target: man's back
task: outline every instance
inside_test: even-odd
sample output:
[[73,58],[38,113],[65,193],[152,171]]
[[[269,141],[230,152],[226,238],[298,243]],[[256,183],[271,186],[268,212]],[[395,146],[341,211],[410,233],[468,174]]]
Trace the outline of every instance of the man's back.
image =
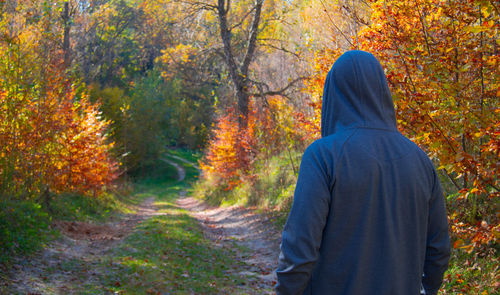
[[[389,104],[382,85],[370,88],[371,93],[364,94],[361,83],[383,84],[379,78],[368,72],[369,77],[359,79],[359,63],[348,61],[350,68],[346,71],[357,72],[350,85],[345,86],[334,77],[325,88],[326,95],[330,94],[335,101],[324,100],[322,119],[322,139],[316,141],[307,149],[303,157],[291,212],[283,233],[282,246],[278,271],[277,294],[419,294],[422,282],[430,295],[436,293],[441,283],[443,273],[448,261],[449,251],[446,216],[442,194],[438,179],[432,163],[423,151],[397,131],[391,99]],[[382,95],[382,102],[373,101]],[[377,71],[376,65],[367,64]]]

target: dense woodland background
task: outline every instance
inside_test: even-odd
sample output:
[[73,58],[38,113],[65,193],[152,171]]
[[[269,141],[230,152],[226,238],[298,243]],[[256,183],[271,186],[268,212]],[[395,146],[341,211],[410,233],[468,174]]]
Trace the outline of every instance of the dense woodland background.
[[156,165],[167,148],[182,148],[204,153],[200,165],[203,172],[195,187],[195,195],[217,205],[234,204],[259,207],[285,216],[291,204],[302,151],[318,137],[322,90],[326,74],[338,56],[348,49],[368,50],[379,58],[386,72],[395,103],[399,129],[428,153],[439,170],[446,195],[454,251],[443,293],[492,294],[499,289],[498,240],[500,236],[498,208],[499,186],[498,182],[500,130],[499,3],[494,0],[425,0],[405,1],[339,0],[335,1],[311,0],[282,1],[278,0],[81,0],[0,0],[0,246],[3,261],[12,253],[23,254],[40,247],[52,218],[67,199],[98,203],[142,177],[161,172]]

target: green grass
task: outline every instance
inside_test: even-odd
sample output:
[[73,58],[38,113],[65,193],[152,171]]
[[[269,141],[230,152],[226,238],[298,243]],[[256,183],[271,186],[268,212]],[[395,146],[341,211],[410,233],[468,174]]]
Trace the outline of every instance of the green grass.
[[150,184],[142,186],[141,194],[155,195],[157,199],[156,204],[164,215],[153,217],[141,223],[133,233],[124,240],[120,245],[104,258],[100,268],[104,274],[98,287],[91,285],[85,287],[88,293],[115,292],[127,294],[167,293],[172,294],[219,294],[227,292],[233,294],[233,287],[243,283],[239,276],[232,274],[231,270],[237,266],[232,250],[214,247],[212,243],[203,236],[203,232],[196,219],[192,218],[187,212],[176,205],[175,200],[180,192],[190,186],[185,182],[165,185],[160,182],[154,185]]
[[[238,266],[235,253],[229,249],[215,247],[212,242],[205,238],[197,220],[190,216],[187,211],[177,206],[175,202],[180,192],[184,191],[188,194],[192,192],[191,184],[195,181],[198,173],[196,169],[190,165],[167,155],[168,159],[181,165],[186,171],[186,177],[184,181],[178,182],[172,179],[163,179],[156,177],[147,177],[143,178],[135,184],[136,189],[135,196],[141,200],[152,195],[157,199],[155,204],[164,215],[155,216],[139,224],[134,232],[121,243],[110,253],[103,257],[98,269],[104,274],[100,279],[99,284],[90,284],[84,287],[85,293],[92,294],[99,294],[103,292],[116,292],[120,294],[154,294],[158,293],[179,294],[219,294],[223,293],[234,294],[234,287],[244,283],[240,277],[231,271]],[[196,162],[196,157],[191,157],[190,162]]]
[[494,254],[482,257],[473,253],[468,253],[462,249],[452,249],[450,265],[445,275],[443,285],[440,294],[499,294],[500,288],[500,265],[498,256]]
[[22,255],[30,253],[39,248],[48,240],[51,233],[49,229],[50,219],[49,215],[41,209],[41,206],[32,202],[24,202],[5,200],[0,200],[0,265],[9,263],[13,255]]
[[[155,196],[156,200],[155,204],[164,215],[155,216],[142,222],[131,235],[109,254],[104,257],[99,267],[105,275],[101,277],[100,286],[91,285],[85,286],[86,293],[118,292],[120,294],[193,294],[235,294],[235,286],[244,284],[241,277],[233,273],[233,269],[237,268],[239,263],[233,250],[214,246],[212,242],[205,238],[197,220],[190,216],[187,211],[177,206],[175,202],[180,192],[184,191],[188,194],[192,192],[191,186],[198,174],[197,170],[190,165],[169,156],[169,160],[174,161],[183,167],[186,171],[186,178],[181,183],[171,179],[161,181],[157,178],[145,178],[136,184],[136,196]],[[192,162],[198,161],[194,155],[188,160]],[[177,152],[181,157],[186,158],[184,154]]]
[[0,200],[0,265],[8,266],[13,256],[18,255],[29,255],[42,247],[51,240],[58,237],[58,232],[51,229],[50,225],[56,220],[61,221],[80,221],[103,222],[113,217],[117,218],[124,214],[133,213],[132,206],[142,201],[140,196],[131,197],[116,191],[114,192],[102,192],[99,196],[95,197],[66,193],[53,196],[49,208],[43,206],[33,200],[29,201],[9,200]]
[[48,207],[41,204],[34,199],[25,201],[15,200],[0,200],[0,266],[9,266],[14,255],[29,255],[42,247],[48,242],[58,237],[58,232],[50,228],[53,221],[80,221],[103,222],[113,217],[118,217],[124,214],[133,213],[132,206],[139,203],[141,199],[136,197],[130,198],[130,189],[125,185],[119,190],[105,191],[94,197],[71,193],[52,194]]
[[90,197],[76,194],[64,193],[56,196],[51,203],[50,214],[53,220],[80,221],[93,221],[95,222],[104,221],[117,214],[128,213],[132,213],[128,206],[133,205],[135,200],[132,200],[121,194],[116,192],[102,192],[98,197]]
[[[52,194],[49,207],[43,206],[35,200],[25,201],[0,199],[0,265],[8,266],[13,255],[28,255],[44,246],[47,242],[57,237],[57,232],[50,229],[50,224],[55,220],[74,221],[103,222],[112,218],[118,218],[124,214],[134,213],[133,207],[149,196],[148,193],[140,193],[132,194],[132,190],[145,191],[143,187],[160,184],[167,186],[174,184],[177,177],[176,168],[162,161],[158,161],[146,167],[142,175],[137,175],[135,183],[121,183],[118,188],[111,188],[93,197],[71,193]],[[197,173],[196,169],[177,160],[175,161],[186,167],[187,176],[191,182]],[[176,153],[180,155],[188,154],[188,151],[180,151]],[[190,160],[197,161],[195,156],[191,155]]]
[[[199,173],[197,168],[198,162],[201,157],[201,153],[196,153],[190,152],[186,150],[180,149],[173,150],[167,150],[165,153],[165,158],[176,163],[180,165],[185,169],[186,175],[186,183],[193,184],[198,180]],[[185,161],[181,161],[173,156],[179,157],[184,159],[191,163],[191,164],[186,163]]]
[[294,152],[294,167],[291,163],[287,152],[277,155],[255,160],[251,167],[252,171],[250,174],[253,177],[243,177],[238,185],[230,190],[225,190],[226,184],[216,173],[209,174],[195,185],[195,196],[208,202],[213,205],[217,205],[228,206],[233,205],[252,206],[264,209],[270,209],[280,212],[288,212],[290,208],[297,177],[295,169],[300,160],[300,153]]

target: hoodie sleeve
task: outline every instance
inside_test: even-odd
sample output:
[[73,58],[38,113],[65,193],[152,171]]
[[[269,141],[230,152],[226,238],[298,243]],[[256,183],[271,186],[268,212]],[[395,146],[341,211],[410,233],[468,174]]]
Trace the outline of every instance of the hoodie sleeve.
[[314,266],[319,254],[319,250],[322,238],[322,234],[328,215],[331,195],[330,191],[329,178],[326,171],[326,164],[320,159],[318,151],[312,144],[304,153],[301,164],[292,207],[282,235],[281,251],[278,262],[276,291],[278,295],[302,294],[310,279]]
[[450,254],[450,243],[448,231],[448,225],[444,199],[443,193],[440,184],[436,171],[434,169],[434,184],[433,193],[429,202],[429,211],[427,237],[427,241],[423,279],[422,283],[425,290],[425,294],[430,295],[436,295],[442,283],[444,273],[448,266]]

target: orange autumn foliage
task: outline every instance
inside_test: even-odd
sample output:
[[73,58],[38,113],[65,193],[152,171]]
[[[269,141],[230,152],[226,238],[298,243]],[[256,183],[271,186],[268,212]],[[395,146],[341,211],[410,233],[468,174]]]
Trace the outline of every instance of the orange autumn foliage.
[[74,90],[62,94],[66,90],[65,83],[55,81],[49,83],[45,97],[38,96],[34,93],[24,93],[21,97],[7,91],[0,92],[0,108],[4,110],[0,115],[0,119],[3,123],[0,127],[0,173],[1,177],[0,186],[2,194],[16,195],[23,194],[36,194],[46,189],[55,192],[73,191],[85,194],[93,192],[111,183],[116,176],[117,164],[110,158],[109,150],[113,144],[106,142],[106,129],[110,122],[100,120],[98,106],[90,104],[84,96],[75,101]]
[[[499,196],[498,169],[500,154],[499,79],[498,33],[499,25],[498,9],[489,1],[450,1],[432,0],[402,1],[398,0],[384,1],[371,0],[370,5],[371,17],[368,24],[361,29],[353,40],[353,47],[372,52],[381,62],[386,72],[393,96],[400,130],[414,141],[432,157],[448,183],[450,222],[456,237],[473,248],[485,247],[500,238],[500,227],[495,204]],[[308,85],[307,92],[311,94],[316,116],[309,120],[319,125],[319,116],[321,104],[317,102],[321,94],[325,76],[339,54],[339,48],[324,48],[315,53],[314,63],[315,74]]]
[[499,89],[500,84],[498,46],[499,13],[490,1],[451,1],[427,0],[410,2],[402,1],[372,1],[372,25],[360,32],[360,47],[375,52],[387,70],[387,75],[396,101],[398,122],[402,131],[410,137],[433,157],[439,169],[448,176],[458,191],[457,199],[449,203],[452,228],[457,238],[464,241],[474,248],[481,248],[499,239],[500,227],[494,204],[500,195],[497,175],[500,155],[499,144],[500,140]]
[[200,168],[202,169],[204,177],[215,177],[219,180],[219,184],[223,186],[225,190],[230,190],[240,183],[241,179],[247,171],[253,158],[253,135],[255,124],[255,119],[253,111],[249,116],[247,129],[240,129],[237,116],[237,111],[233,108],[228,108],[225,115],[221,117],[217,120],[213,137],[209,142],[205,158],[200,163]]
[[[111,158],[109,152],[113,144],[108,142],[106,132],[109,122],[101,120],[97,105],[90,104],[84,91],[77,89],[78,85],[68,78],[63,65],[63,53],[52,44],[49,18],[45,14],[40,20],[44,27],[28,20],[29,15],[18,16],[10,22],[0,21],[0,27],[5,33],[0,39],[0,197],[21,199],[36,198],[47,192],[78,192],[84,194],[93,194],[113,181],[117,174],[117,163]],[[15,9],[22,9],[21,5]]]
[[[381,60],[387,70],[387,75],[393,90],[401,129],[439,161],[441,169],[446,169],[447,173],[459,176],[461,183],[456,183],[458,188],[473,195],[485,194],[498,196],[498,180],[495,175],[499,154],[498,145],[500,138],[498,100],[500,82],[498,68],[500,59],[497,53],[498,47],[498,12],[490,3],[482,1],[469,1],[465,2],[429,0],[416,2],[394,1],[373,1],[372,27],[364,29],[360,34],[361,47],[374,52]],[[490,192],[488,188],[497,188]]]
[[268,157],[298,148],[305,148],[304,141],[309,128],[298,128],[304,116],[294,110],[284,97],[272,96],[263,100],[263,104],[259,105],[253,100],[250,106],[247,128],[242,130],[238,122],[236,109],[232,108],[226,109],[226,114],[217,121],[212,139],[209,143],[205,157],[200,164],[204,177],[210,177],[218,179],[217,183],[223,186],[225,190],[230,190],[239,184],[244,178],[253,179],[251,164],[259,157]]
[[264,104],[260,106],[254,104],[255,128],[254,134],[255,138],[255,149],[263,156],[270,156],[279,154],[287,150],[304,150],[308,143],[307,138],[311,134],[312,126],[304,123],[306,116],[294,108],[286,98],[278,95],[268,97],[264,99]]

